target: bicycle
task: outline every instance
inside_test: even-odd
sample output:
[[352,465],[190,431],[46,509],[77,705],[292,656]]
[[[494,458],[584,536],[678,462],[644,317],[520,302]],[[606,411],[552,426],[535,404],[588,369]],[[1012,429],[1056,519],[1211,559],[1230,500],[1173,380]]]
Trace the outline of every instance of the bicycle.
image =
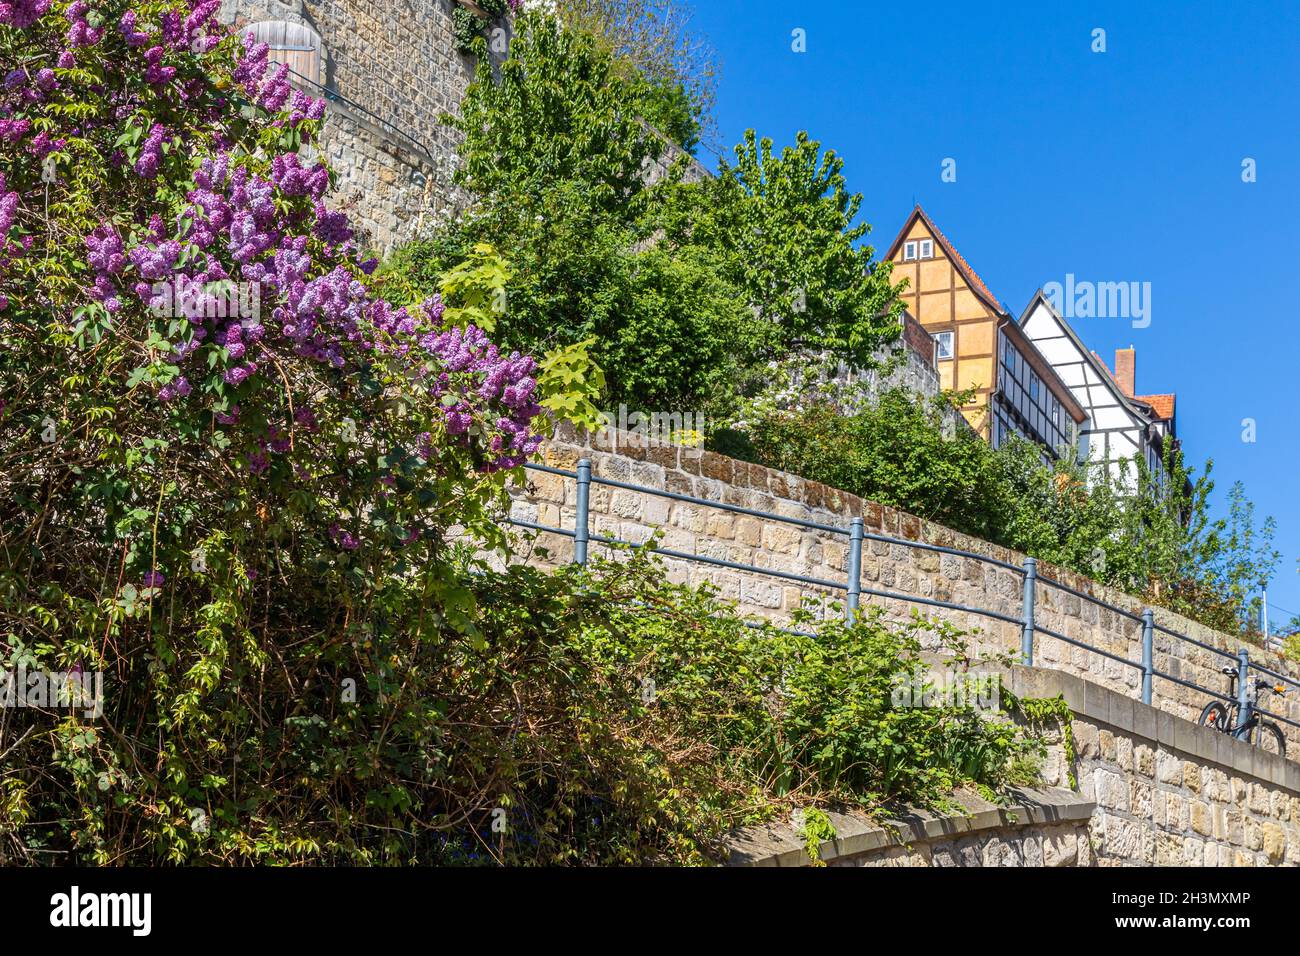
[[[1207,704],[1200,714],[1199,724],[1246,741],[1265,751],[1286,757],[1286,740],[1281,730],[1276,724],[1262,719],[1255,705],[1255,699],[1247,696],[1245,720],[1240,719],[1240,706],[1237,700],[1236,688],[1238,668],[1226,665],[1221,672],[1230,677],[1230,695],[1233,699],[1230,705],[1217,700]],[[1280,684],[1275,685],[1259,677],[1255,682],[1256,700],[1260,692],[1268,692],[1280,695],[1285,694],[1285,687]]]

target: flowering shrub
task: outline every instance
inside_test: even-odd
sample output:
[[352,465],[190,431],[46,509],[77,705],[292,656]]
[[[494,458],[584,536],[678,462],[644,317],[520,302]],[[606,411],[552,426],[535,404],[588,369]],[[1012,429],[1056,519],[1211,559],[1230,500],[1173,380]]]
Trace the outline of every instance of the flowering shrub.
[[[7,329],[69,336],[74,348],[110,341],[125,350],[115,368],[135,364],[124,383],[178,409],[144,408],[145,421],[212,425],[228,467],[310,482],[321,459],[320,403],[355,387],[390,399],[396,390],[431,398],[435,414],[404,443],[428,450],[448,443],[469,449],[483,473],[516,466],[537,447],[534,363],[529,357],[502,354],[475,329],[443,331],[438,299],[409,310],[370,295],[365,279],[376,263],[362,259],[343,217],[325,207],[330,172],[307,157],[324,104],[289,86],[286,66],[270,67],[267,45],[223,40],[214,21],[218,0],[202,0],[186,8],[116,3],[92,9],[82,0],[69,5],[5,6],[4,20],[21,31],[6,38],[20,66],[7,72],[0,100],[0,129],[12,150],[0,171]],[[56,409],[70,425],[65,406],[4,381],[12,406],[11,428],[32,427]],[[259,310],[225,310],[222,294],[237,285],[255,287]]]
[[[310,691],[336,700],[337,682],[324,690],[319,670],[343,647],[355,683],[394,673],[383,635],[399,629],[421,641],[445,632],[480,645],[458,536],[478,550],[500,548],[504,476],[538,448],[544,386],[532,357],[500,351],[478,327],[444,322],[444,302],[392,303],[373,293],[367,261],[342,214],[327,207],[330,173],[314,149],[324,105],[292,87],[263,44],[225,32],[215,21],[219,0],[6,0],[0,4],[0,545],[0,664],[110,673],[105,718],[129,737],[68,718],[24,739],[11,767],[62,767],[57,805],[42,804],[41,818],[61,820],[24,846],[58,843],[88,856],[146,831],[157,858],[189,859],[190,809],[212,812],[238,756],[252,779],[271,771],[279,743],[255,730],[278,701],[286,718]],[[38,776],[17,771],[0,782],[0,831],[9,832]],[[3,737],[26,714],[2,710]],[[257,837],[282,850],[264,819]]]

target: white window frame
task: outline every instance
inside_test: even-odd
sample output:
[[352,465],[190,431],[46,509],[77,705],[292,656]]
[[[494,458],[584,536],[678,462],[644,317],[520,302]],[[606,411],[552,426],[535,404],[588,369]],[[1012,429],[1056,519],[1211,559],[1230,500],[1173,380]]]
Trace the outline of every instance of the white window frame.
[[[955,356],[955,331],[942,331],[934,333],[935,345],[935,353],[936,361],[947,360],[952,360]],[[940,343],[946,340],[948,344],[948,355],[942,354],[942,348]]]
[[933,240],[928,239],[920,241],[919,248],[919,253],[918,257],[923,260],[934,258],[933,245]]
[[917,241],[909,241],[905,243],[904,250],[904,261],[913,261],[917,259]]

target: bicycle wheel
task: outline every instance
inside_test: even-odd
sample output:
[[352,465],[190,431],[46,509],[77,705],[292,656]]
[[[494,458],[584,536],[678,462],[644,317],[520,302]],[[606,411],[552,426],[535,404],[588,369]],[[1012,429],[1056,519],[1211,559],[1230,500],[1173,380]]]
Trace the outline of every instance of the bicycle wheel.
[[1200,715],[1198,723],[1203,726],[1225,733],[1229,731],[1229,712],[1226,705],[1218,701],[1213,701],[1205,706]]
[[1269,722],[1262,722],[1251,731],[1252,742],[1263,751],[1285,757],[1286,753],[1286,742],[1283,734],[1279,727]]

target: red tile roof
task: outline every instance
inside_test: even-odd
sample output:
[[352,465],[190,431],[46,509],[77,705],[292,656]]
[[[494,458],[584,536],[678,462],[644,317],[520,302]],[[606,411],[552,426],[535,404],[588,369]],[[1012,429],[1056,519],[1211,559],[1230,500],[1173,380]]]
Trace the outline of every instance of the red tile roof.
[[1176,394],[1164,394],[1162,395],[1136,396],[1137,400],[1145,403],[1151,406],[1158,417],[1162,420],[1172,419],[1174,415]]

